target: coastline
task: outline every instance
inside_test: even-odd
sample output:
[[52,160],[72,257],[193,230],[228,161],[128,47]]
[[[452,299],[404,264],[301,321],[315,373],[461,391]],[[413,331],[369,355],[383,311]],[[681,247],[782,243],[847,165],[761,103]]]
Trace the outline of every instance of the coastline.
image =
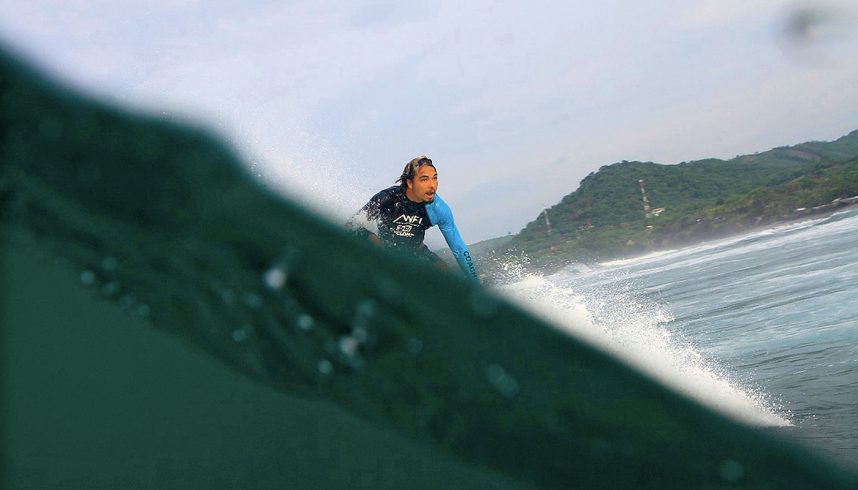
[[610,262],[631,261],[655,254],[663,254],[689,247],[702,245],[706,243],[729,239],[776,229],[809,221],[817,221],[824,220],[839,213],[858,209],[858,196],[840,200],[832,203],[803,210],[800,215],[768,221],[741,228],[734,228],[730,231],[726,230],[719,234],[701,239],[670,242],[668,246],[658,246],[639,253],[606,256],[597,261],[569,261],[563,264],[553,264],[539,269],[541,273],[548,275],[574,264],[582,264],[589,266]]
[[[551,275],[576,264],[588,267],[609,262],[636,260],[650,255],[668,253],[672,251],[716,241],[757,233],[807,221],[822,220],[841,212],[858,209],[858,195],[811,208],[803,209],[796,214],[767,219],[761,216],[751,219],[723,220],[714,224],[719,226],[713,229],[712,222],[707,223],[710,227],[704,230],[689,229],[687,236],[667,235],[658,240],[647,244],[635,243],[639,248],[633,252],[617,253],[605,253],[585,260],[579,259],[580,255],[572,252],[565,253],[561,256],[555,250],[548,260],[524,256],[523,261],[521,251],[502,247],[508,240],[500,241],[501,246],[489,249],[481,244],[492,243],[496,238],[469,245],[473,250],[480,250],[484,253],[474,253],[481,271],[497,280],[513,279],[519,274],[509,274],[510,262],[516,262],[515,267],[518,272],[536,273],[542,275]],[[438,251],[444,257],[444,251]]]

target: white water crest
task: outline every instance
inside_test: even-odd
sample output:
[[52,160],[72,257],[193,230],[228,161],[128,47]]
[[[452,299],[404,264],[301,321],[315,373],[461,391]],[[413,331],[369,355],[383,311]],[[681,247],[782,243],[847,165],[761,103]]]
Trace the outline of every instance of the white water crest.
[[513,301],[561,330],[589,343],[672,389],[739,422],[757,426],[790,426],[790,422],[762,392],[736,382],[713,361],[703,357],[690,340],[668,328],[673,316],[667,308],[630,290],[611,290],[598,288],[582,291],[566,286],[566,273],[562,272],[548,277],[528,275],[513,283],[501,287],[500,292]]

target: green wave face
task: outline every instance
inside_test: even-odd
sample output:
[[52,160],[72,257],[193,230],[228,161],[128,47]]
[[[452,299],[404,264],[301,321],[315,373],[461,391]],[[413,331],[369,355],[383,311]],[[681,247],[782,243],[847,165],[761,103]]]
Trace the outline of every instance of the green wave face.
[[[313,461],[329,464],[331,450],[343,453],[335,465],[409,446],[421,457],[372,458],[374,479],[352,482],[358,486],[395,488],[408,473],[419,476],[416,487],[438,485],[433,470],[470,487],[761,488],[846,488],[856,485],[856,478],[784,441],[727,420],[667,390],[611,358],[525,314],[484,290],[473,288],[460,279],[387,254],[346,235],[342,229],[264,189],[250,178],[230,150],[200,130],[125,113],[53,85],[5,54],[0,61],[0,166],[0,197],[4,259],[18,264],[28,248],[63,262],[62,269],[34,265],[29,287],[5,281],[3,322],[10,339],[21,339],[29,320],[82,300],[60,288],[34,285],[43,277],[53,285],[72,280],[92,298],[104,298],[127,311],[99,316],[101,322],[112,322],[110,334],[90,339],[94,353],[124,329],[151,324],[288,398],[282,419],[300,440],[318,440],[299,455],[267,445],[256,446],[256,457],[287,468]],[[18,454],[19,445],[6,439],[7,484],[29,487],[40,469],[51,468],[56,482],[75,470],[63,463],[62,444],[49,451]],[[190,454],[172,455],[167,471],[134,480],[140,461],[122,463],[115,481],[175,485],[181,474],[206,475]],[[20,389],[40,383],[47,390],[57,389],[56,378],[28,371],[57,359],[46,349],[40,362],[14,355],[6,387]],[[337,426],[343,445],[330,441],[337,435],[295,423],[305,410],[323,410]],[[205,466],[215,468],[235,457],[231,450],[203,445]],[[8,428],[37,427],[41,421],[20,409],[5,421]],[[320,470],[310,474],[306,487],[343,486]],[[67,328],[88,332],[88,310],[66,319]],[[120,439],[140,420],[128,420],[109,429]],[[34,357],[48,339],[30,336]],[[63,379],[74,379],[79,365],[65,365]],[[27,271],[7,265],[18,282],[28,277]],[[93,450],[94,458],[112,453],[108,445]],[[427,471],[426,458],[441,460]],[[244,390],[232,381],[221,386]],[[124,346],[137,338],[129,331]]]

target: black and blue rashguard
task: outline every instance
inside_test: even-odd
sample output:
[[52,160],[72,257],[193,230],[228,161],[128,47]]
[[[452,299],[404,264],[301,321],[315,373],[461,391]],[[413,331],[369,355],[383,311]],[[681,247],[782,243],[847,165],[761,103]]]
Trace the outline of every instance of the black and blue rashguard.
[[397,251],[409,253],[433,262],[443,262],[438,256],[430,251],[423,242],[426,230],[432,226],[438,225],[459,266],[469,280],[479,284],[479,277],[469,251],[455,225],[451,209],[437,194],[431,202],[416,203],[407,198],[400,186],[394,186],[379,192],[357,213],[348,220],[347,227],[364,238],[373,233],[372,228],[377,228],[377,232],[385,247]]

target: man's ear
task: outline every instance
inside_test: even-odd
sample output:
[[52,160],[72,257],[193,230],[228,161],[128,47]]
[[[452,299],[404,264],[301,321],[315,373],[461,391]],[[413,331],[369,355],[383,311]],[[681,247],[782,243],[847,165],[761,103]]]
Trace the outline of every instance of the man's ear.
[[408,189],[413,189],[413,179],[406,179],[406,184]]

